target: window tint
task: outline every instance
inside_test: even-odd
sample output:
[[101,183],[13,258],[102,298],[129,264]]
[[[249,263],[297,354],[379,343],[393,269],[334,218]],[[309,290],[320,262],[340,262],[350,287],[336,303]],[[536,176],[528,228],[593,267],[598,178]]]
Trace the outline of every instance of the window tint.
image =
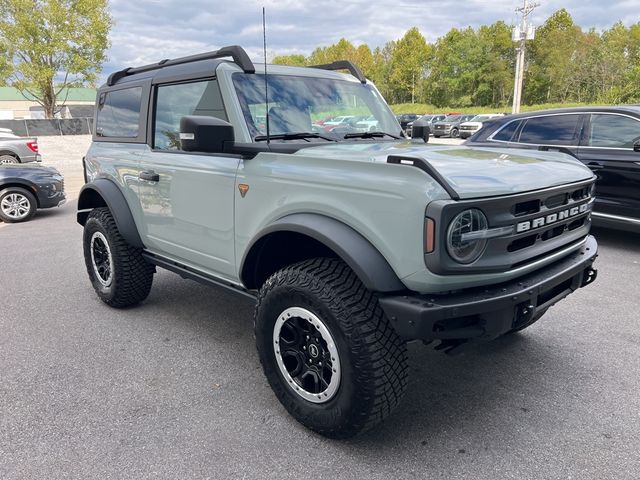
[[591,114],[591,129],[588,144],[589,146],[627,148],[632,148],[634,142],[640,139],[640,121],[625,116],[606,114]]
[[505,141],[511,141],[515,132],[517,128],[520,123],[519,121],[513,121],[509,123],[496,134],[493,137],[494,140]]
[[160,86],[157,91],[154,136],[154,148],[164,150],[179,150],[180,146],[179,134],[181,117],[191,115],[211,116],[227,120],[219,88],[216,80],[209,80],[184,84]]
[[519,143],[561,145],[570,145],[575,144],[574,136],[576,128],[580,115],[552,115],[541,117],[533,118],[526,120],[525,124],[520,134]]
[[139,128],[139,122],[141,103],[142,87],[134,87],[130,88],[111,91],[101,94],[99,99],[96,132],[96,135],[102,137],[112,137],[135,138],[138,136]]

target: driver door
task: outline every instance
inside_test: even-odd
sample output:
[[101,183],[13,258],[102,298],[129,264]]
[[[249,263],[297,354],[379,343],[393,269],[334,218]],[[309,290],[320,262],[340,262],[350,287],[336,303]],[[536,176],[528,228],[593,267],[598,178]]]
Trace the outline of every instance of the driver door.
[[141,160],[140,199],[144,218],[143,241],[152,252],[219,277],[231,279],[235,276],[234,226],[233,222],[235,179],[240,159],[236,156],[181,151],[179,136],[180,119],[186,115],[214,116],[226,120],[218,86],[215,78],[193,82],[156,85],[154,96],[152,147]]

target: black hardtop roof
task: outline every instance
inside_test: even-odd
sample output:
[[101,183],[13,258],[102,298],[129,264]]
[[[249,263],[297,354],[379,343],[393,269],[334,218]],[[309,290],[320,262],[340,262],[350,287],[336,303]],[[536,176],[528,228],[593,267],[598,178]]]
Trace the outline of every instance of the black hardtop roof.
[[[196,76],[205,76],[214,72],[220,63],[230,57],[232,62],[239,66],[246,73],[252,74],[256,72],[255,66],[243,48],[235,44],[218,50],[174,59],[164,59],[159,62],[138,67],[129,67],[111,74],[101,89],[111,87],[123,83],[158,77],[165,79],[189,75]],[[362,83],[366,83],[366,79],[358,67],[348,60],[334,62],[329,64],[319,65],[308,67],[326,70],[347,70]]]

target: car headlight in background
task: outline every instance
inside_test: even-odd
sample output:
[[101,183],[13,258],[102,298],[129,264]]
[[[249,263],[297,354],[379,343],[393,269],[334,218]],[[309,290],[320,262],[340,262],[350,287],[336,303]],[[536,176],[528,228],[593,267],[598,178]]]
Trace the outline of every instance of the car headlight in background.
[[485,249],[487,242],[486,236],[488,228],[488,222],[486,217],[483,212],[478,209],[468,209],[458,214],[451,222],[448,228],[447,235],[447,250],[450,256],[457,262],[463,264],[469,264],[478,259]]

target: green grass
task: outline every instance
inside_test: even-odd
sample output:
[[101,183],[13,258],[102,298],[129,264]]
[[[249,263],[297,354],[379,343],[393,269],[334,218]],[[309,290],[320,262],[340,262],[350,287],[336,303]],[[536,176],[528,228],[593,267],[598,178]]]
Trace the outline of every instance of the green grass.
[[[511,105],[499,107],[437,107],[428,104],[410,103],[402,103],[404,104],[389,105],[395,114],[409,113],[426,114],[432,114],[454,112],[458,112],[468,114],[473,114],[496,113],[503,112],[510,113],[512,108]],[[526,105],[521,105],[521,111],[523,112],[557,108],[562,108],[584,106],[590,106],[595,104],[565,103],[566,104],[555,103],[548,103],[550,104]]]

